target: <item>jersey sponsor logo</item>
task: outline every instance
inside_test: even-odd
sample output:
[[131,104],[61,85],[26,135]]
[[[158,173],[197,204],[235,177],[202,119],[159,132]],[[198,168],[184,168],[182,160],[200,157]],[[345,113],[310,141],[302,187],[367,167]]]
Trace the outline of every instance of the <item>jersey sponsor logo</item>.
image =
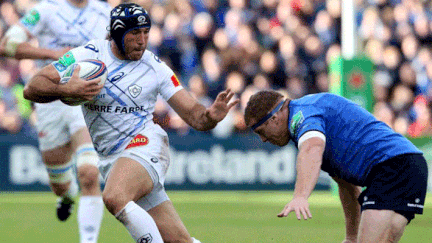
[[40,16],[39,12],[35,9],[32,9],[25,15],[22,22],[23,22],[23,24],[31,26],[35,26],[39,21],[40,20]]
[[129,92],[132,97],[135,98],[141,93],[142,89],[142,87],[141,87],[136,84],[129,86],[128,89]]
[[84,107],[89,110],[99,112],[115,113],[120,114],[127,114],[137,112],[147,112],[147,110],[142,106],[131,107],[127,106],[121,106],[101,105],[97,105],[89,103],[85,103],[87,104],[84,104]]
[[150,233],[148,233],[138,239],[137,242],[138,243],[151,243],[153,239],[153,238]]
[[175,87],[177,87],[181,84],[180,83],[178,79],[175,74],[171,77],[171,80]]
[[67,67],[61,64],[62,63],[54,62],[53,65],[58,72],[62,72],[66,70],[67,68]]
[[123,72],[121,72],[119,73],[113,77],[111,78],[110,82],[114,83],[115,82],[119,81],[121,79],[125,76],[125,73]]
[[72,52],[68,51],[70,52],[65,53],[58,61],[58,63],[62,64],[63,66],[67,67],[74,63],[75,63],[75,59],[72,53]]
[[97,53],[99,52],[99,51],[96,46],[93,45],[93,44],[89,44],[84,47],[85,48],[91,50]]
[[304,120],[304,117],[302,111],[298,111],[292,118],[292,119],[290,127],[290,131],[292,135],[296,136],[296,134],[297,130]]
[[133,138],[131,142],[130,142],[126,148],[127,149],[139,146],[143,146],[148,144],[149,142],[148,138],[147,137],[140,134],[139,134]]

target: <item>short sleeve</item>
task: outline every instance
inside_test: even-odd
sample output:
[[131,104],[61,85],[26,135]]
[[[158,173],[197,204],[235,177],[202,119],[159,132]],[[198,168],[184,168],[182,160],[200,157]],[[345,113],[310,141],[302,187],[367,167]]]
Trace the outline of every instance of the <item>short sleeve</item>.
[[297,110],[292,117],[289,124],[289,130],[295,141],[299,141],[300,137],[305,133],[309,131],[319,131],[325,135],[325,123],[322,117],[320,112],[313,109],[306,110]]
[[175,93],[183,88],[180,82],[175,74],[164,62],[160,62],[160,64],[158,70],[158,76],[160,79],[159,88],[159,92],[163,98],[166,101],[170,99]]
[[62,78],[64,74],[68,67],[73,64],[87,59],[97,59],[97,55],[98,51],[94,42],[90,41],[85,45],[75,48],[66,53],[58,60],[51,63],[55,68]]

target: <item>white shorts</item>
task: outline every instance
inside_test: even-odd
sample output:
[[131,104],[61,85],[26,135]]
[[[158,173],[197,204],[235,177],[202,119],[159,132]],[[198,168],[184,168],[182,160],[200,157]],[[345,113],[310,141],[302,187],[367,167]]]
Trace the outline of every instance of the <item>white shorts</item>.
[[37,117],[37,122],[36,126],[38,134],[39,146],[41,151],[51,150],[61,146],[69,142],[73,134],[82,128],[86,128],[86,124],[80,106],[68,106],[59,101],[49,103],[44,104],[36,103],[35,105]]
[[170,157],[168,137],[167,133],[158,125],[154,124],[148,124],[129,144],[124,151],[117,154],[105,157],[104,156],[100,156],[98,167],[103,178],[106,182],[112,166],[118,158],[123,157],[129,158],[141,164],[149,174],[153,182],[154,186],[152,192],[144,197],[139,199],[136,203],[141,207],[147,211],[165,201],[169,200],[169,198],[165,191],[164,186],[165,177],[170,161]]

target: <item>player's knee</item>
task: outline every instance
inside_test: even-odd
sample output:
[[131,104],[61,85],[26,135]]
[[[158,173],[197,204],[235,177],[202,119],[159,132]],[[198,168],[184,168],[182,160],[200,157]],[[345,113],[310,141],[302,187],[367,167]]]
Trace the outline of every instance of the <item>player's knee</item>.
[[95,166],[86,164],[81,166],[78,169],[78,179],[80,183],[81,187],[85,188],[86,189],[90,189],[96,186],[99,186],[99,179],[98,181],[99,172],[97,168]]
[[88,143],[82,145],[78,147],[76,154],[78,173],[78,178],[81,184],[85,189],[89,189],[97,185],[98,185],[98,170],[97,168],[98,156],[92,144]]
[[129,201],[124,193],[116,191],[109,191],[105,190],[102,194],[103,201],[108,211],[115,216],[118,212],[122,210]]
[[58,165],[47,165],[46,167],[47,173],[48,171],[49,180],[52,185],[65,185],[69,183],[75,178],[73,172],[72,168],[73,166],[73,162],[69,162],[69,163]]
[[403,234],[407,222],[406,218],[401,215],[396,215],[393,219],[391,225],[389,237],[388,242],[399,242],[399,241]]

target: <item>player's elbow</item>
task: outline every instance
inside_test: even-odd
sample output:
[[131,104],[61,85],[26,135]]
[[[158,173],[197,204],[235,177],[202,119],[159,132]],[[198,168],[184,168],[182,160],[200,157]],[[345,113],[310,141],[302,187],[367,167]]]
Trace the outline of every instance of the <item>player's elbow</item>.
[[42,103],[46,103],[41,100],[41,99],[37,98],[39,97],[35,91],[31,86],[27,85],[24,88],[23,93],[23,97],[28,100],[35,102]]
[[24,88],[23,93],[24,98],[28,100],[31,100],[32,102],[32,93],[31,89],[27,84]]

